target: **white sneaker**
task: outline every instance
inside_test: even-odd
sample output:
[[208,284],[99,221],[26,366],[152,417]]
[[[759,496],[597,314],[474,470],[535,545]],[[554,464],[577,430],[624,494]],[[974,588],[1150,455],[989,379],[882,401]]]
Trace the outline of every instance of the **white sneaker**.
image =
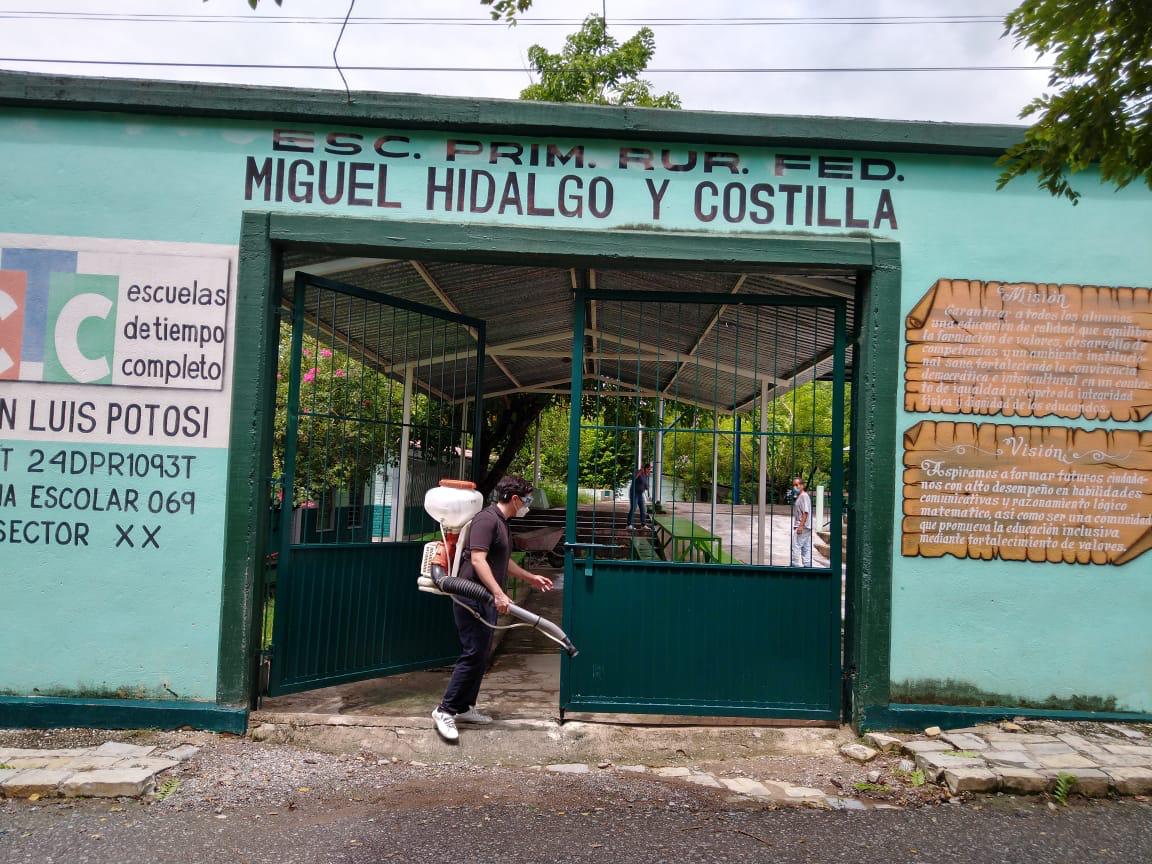
[[485,725],[493,722],[493,718],[483,713],[473,706],[466,711],[456,715],[454,719],[458,723],[468,723],[480,725]]
[[459,739],[459,733],[456,724],[456,717],[441,708],[438,706],[433,711],[431,715],[438,733],[447,741],[454,742]]

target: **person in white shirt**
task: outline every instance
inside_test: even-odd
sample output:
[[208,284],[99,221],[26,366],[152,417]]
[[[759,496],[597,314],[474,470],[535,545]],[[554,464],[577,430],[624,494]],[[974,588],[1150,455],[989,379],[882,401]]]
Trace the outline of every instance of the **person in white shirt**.
[[793,488],[795,495],[792,512],[792,523],[793,527],[790,566],[812,567],[812,508],[810,496],[806,490],[806,484],[802,478],[798,477],[793,480]]

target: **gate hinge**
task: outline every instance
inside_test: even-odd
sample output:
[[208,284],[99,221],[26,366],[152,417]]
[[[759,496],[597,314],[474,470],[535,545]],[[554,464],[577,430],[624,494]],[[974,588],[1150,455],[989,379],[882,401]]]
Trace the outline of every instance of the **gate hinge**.
[[271,671],[275,647],[274,645],[270,645],[265,649],[261,649],[257,652],[259,660],[258,667],[258,696],[262,698],[269,695],[269,690]]

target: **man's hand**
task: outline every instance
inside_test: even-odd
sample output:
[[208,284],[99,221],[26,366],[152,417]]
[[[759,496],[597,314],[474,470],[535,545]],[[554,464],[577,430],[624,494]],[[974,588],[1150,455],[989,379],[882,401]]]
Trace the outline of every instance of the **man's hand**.
[[532,586],[543,592],[549,591],[553,586],[552,580],[546,577],[537,574],[529,573],[526,579]]
[[493,595],[493,600],[496,610],[501,614],[507,614],[511,600],[502,590],[500,592]]

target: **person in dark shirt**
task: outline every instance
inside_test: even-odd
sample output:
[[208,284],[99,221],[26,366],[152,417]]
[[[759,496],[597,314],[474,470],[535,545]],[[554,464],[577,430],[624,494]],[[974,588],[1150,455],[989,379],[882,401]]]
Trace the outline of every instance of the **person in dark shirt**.
[[504,589],[509,575],[527,582],[543,592],[552,589],[552,580],[527,571],[511,560],[512,544],[508,519],[527,515],[531,501],[532,485],[520,477],[506,476],[495,487],[495,502],[480,512],[472,521],[463,551],[459,576],[481,583],[493,596],[492,604],[458,596],[452,606],[454,618],[463,651],[455,666],[444,696],[432,715],[438,733],[449,742],[458,740],[457,722],[485,724],[491,722],[491,717],[477,710],[476,705],[483,677],[486,671],[492,629],[483,622],[494,625],[498,615],[507,612],[511,601]]
[[645,463],[636,473],[632,479],[629,489],[629,507],[626,525],[628,529],[633,529],[632,520],[634,511],[638,508],[640,516],[640,527],[647,526],[647,513],[644,496],[649,492],[649,480],[653,467],[651,463]]

